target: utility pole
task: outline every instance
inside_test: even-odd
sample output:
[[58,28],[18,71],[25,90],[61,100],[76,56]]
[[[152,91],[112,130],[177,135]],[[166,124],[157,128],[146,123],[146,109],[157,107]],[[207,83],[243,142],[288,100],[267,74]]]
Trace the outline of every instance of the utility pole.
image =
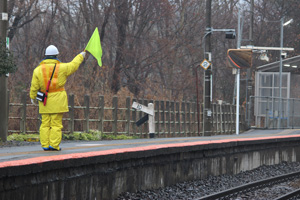
[[[246,117],[245,115],[246,121],[250,120],[250,111],[248,106],[249,106],[250,99],[248,98],[251,96],[252,86],[252,68],[248,68],[250,69],[247,69],[246,80],[246,113],[245,111]],[[253,34],[254,16],[254,0],[251,0],[250,11],[250,20],[249,37],[249,45],[254,45],[253,38]],[[248,128],[250,128],[249,126]]]
[[[8,122],[8,104],[7,85],[7,78],[5,74],[1,75],[0,76],[0,137],[2,141],[6,141],[7,140]],[[7,16],[7,0],[0,0],[0,38],[6,40],[8,21],[6,18]]]
[[[203,118],[203,136],[210,136],[212,132],[211,129],[212,129],[211,124],[211,84],[212,66],[210,66],[205,70],[204,75],[204,95],[203,103],[204,101]],[[211,28],[211,8],[212,0],[206,0],[206,30],[212,29]],[[211,34],[210,32],[205,39],[205,51],[210,52],[211,52]],[[203,59],[207,59],[207,55],[204,51],[205,58]]]

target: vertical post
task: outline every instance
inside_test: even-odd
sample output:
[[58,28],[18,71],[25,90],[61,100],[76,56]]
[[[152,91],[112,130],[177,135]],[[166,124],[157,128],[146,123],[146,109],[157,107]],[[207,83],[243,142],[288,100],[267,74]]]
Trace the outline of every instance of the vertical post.
[[126,120],[125,131],[128,136],[130,133],[130,120],[131,104],[130,105],[131,101],[130,97],[127,97],[126,100]]
[[[252,69],[250,68],[251,69],[247,69],[246,87],[246,108],[245,117],[247,121],[249,116],[248,112],[250,112],[250,110],[248,110],[249,101],[249,97],[252,89]],[[254,0],[251,0],[250,9],[250,22],[249,33],[249,37],[250,45],[253,45],[253,34],[254,16]],[[249,129],[250,127],[248,126],[247,128]]]
[[149,115],[149,123],[148,121],[149,125],[149,136],[150,138],[154,138],[155,134],[155,118],[154,105],[153,103],[149,103],[148,106],[149,109],[153,110],[153,115]]
[[171,124],[170,120],[171,122],[170,117],[170,101],[166,101],[166,117],[167,125],[166,130],[167,128],[167,134],[169,138],[171,135]]
[[247,124],[249,130],[250,128],[250,119],[251,121],[250,116],[251,112],[250,114],[251,110],[251,95],[249,98],[249,99],[248,113],[246,114],[248,115],[247,118]]
[[70,107],[69,112],[69,130],[71,134],[74,133],[74,117],[75,119],[74,115],[75,117],[74,102],[74,94],[70,94],[69,97],[69,103]]
[[199,85],[198,76],[198,67],[196,67],[195,70],[196,74],[195,72],[196,76],[196,88],[197,100],[196,104],[197,108],[197,126],[198,136],[200,136],[200,111],[199,94],[198,83]]
[[114,135],[117,135],[118,131],[117,127],[117,123],[118,119],[117,121],[118,109],[118,97],[116,96],[113,97],[113,103],[112,101],[113,107],[113,120],[112,131]]
[[179,136],[181,132],[181,122],[180,111],[180,107],[179,102],[176,102],[176,121],[177,127],[176,125],[177,128],[177,132]]
[[[138,127],[137,130],[140,135],[141,139],[143,136],[143,130],[142,125]],[[143,116],[143,112],[139,111],[140,112],[137,112],[138,119],[141,119]],[[144,105],[143,102],[144,101],[140,99],[139,98],[138,103]]]
[[104,97],[103,95],[99,95],[99,106],[98,121],[99,119],[98,124],[98,129],[102,134],[103,132],[103,126],[104,110]]
[[22,91],[22,100],[21,98],[22,106],[22,110],[21,125],[21,132],[25,134],[26,132],[26,93],[27,93],[26,91]]
[[187,110],[187,118],[186,116],[187,120],[187,125],[188,123],[187,130],[188,136],[192,136],[191,131],[191,112],[190,105],[191,105],[189,101],[187,104],[187,108],[186,106]]
[[[7,140],[8,124],[8,115],[7,108],[8,104],[7,91],[7,78],[5,74],[1,75],[0,76],[0,137],[2,141],[6,141]],[[0,25],[0,39],[6,39],[7,27],[8,23],[6,20],[2,20],[2,16],[1,16]],[[0,16],[3,13],[7,13],[7,0],[0,0]]]
[[176,132],[176,128],[175,117],[175,105],[174,101],[172,101],[170,107],[171,105],[171,118],[172,126],[171,124],[172,130],[172,136],[174,137]]
[[234,110],[233,112],[234,106],[233,108],[234,105],[227,104],[230,106],[230,121],[231,119],[230,126],[230,133],[232,134],[234,131]]
[[236,78],[237,82],[237,92],[236,107],[236,135],[239,135],[239,98],[240,94],[239,96],[240,91],[239,93],[240,89],[240,69],[238,69],[237,72],[237,80]]
[[[237,69],[236,78],[236,88],[237,92],[236,97],[236,135],[240,134],[239,133],[239,107],[240,91],[240,69]],[[241,14],[239,9],[238,16],[238,34],[237,49],[240,49],[242,37],[242,29],[240,21],[241,19]]]
[[215,116],[216,120],[215,119],[216,122],[216,132],[218,136],[219,132],[220,129],[219,126],[220,126],[219,123],[219,106],[222,101],[223,100],[218,100],[218,104],[216,104],[216,108],[215,111],[216,113],[215,114],[216,118]]
[[161,123],[162,126],[161,127],[163,132],[162,132],[165,138],[166,136],[165,132],[166,132],[165,117],[165,110],[164,101],[160,101],[161,114],[161,118],[162,124]]
[[84,128],[85,132],[88,133],[89,131],[89,96],[87,95],[85,95],[84,100],[85,109],[84,110],[85,119]]
[[[203,135],[206,136],[212,135],[211,134],[211,87],[211,77],[212,71],[211,66],[205,70],[204,75],[204,99],[203,122],[203,131],[204,129]],[[206,30],[211,29],[211,6],[212,0],[206,0]],[[206,51],[211,52],[211,35],[209,32],[204,39],[205,44],[204,45],[205,49],[203,53],[206,55]]]
[[265,128],[268,129],[269,123],[269,97],[267,97],[267,102],[266,111],[265,124]]
[[[292,99],[286,99],[287,104],[286,109],[286,114],[287,112],[286,117],[287,115],[286,123],[286,127],[289,128],[290,128],[290,100]],[[284,117],[284,112],[283,115]]]
[[158,137],[160,137],[160,112],[159,105],[159,101],[155,101],[155,107],[157,114],[155,115],[156,123],[156,129]]
[[279,110],[278,123],[278,127],[276,128],[280,129],[281,127],[282,111],[282,56],[283,40],[283,25],[284,17],[282,17],[280,21],[281,21],[281,27],[280,31],[281,29],[280,38],[280,48],[281,46],[280,53],[280,63],[279,80]]
[[185,103],[184,100],[181,104],[181,112],[182,116],[181,114],[183,122],[182,121],[183,126],[182,124],[183,134],[184,136],[188,136],[186,134],[186,112]]
[[220,107],[220,129],[221,127],[220,132],[222,136],[223,133],[223,126],[224,122],[223,113],[222,105],[223,105],[221,102]]
[[7,113],[8,117],[7,117],[9,120],[9,114],[10,108],[9,110],[10,106],[9,104],[10,102],[10,92],[11,91],[7,90]]
[[[136,122],[136,118],[137,112],[135,108],[132,112],[132,120],[135,122]],[[134,124],[132,126],[132,131],[134,136],[136,136],[137,130],[135,123]],[[132,99],[132,102],[137,102],[137,100],[136,99]]]
[[293,101],[292,112],[292,129],[294,129],[294,112],[295,108],[294,105],[295,107],[294,100],[295,100],[293,97]]

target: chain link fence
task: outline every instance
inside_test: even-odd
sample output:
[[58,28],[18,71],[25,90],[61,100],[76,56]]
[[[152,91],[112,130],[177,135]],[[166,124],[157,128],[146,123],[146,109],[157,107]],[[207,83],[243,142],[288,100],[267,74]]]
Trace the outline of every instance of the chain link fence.
[[267,97],[265,96],[251,96],[250,99],[247,115],[247,121],[248,127],[254,128],[277,129],[293,129],[300,128],[300,99],[290,98]]

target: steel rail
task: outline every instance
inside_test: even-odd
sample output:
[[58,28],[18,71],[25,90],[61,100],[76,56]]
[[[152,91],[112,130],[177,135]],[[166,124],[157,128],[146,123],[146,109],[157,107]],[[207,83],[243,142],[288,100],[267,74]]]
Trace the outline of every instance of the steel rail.
[[298,189],[296,190],[291,192],[287,194],[281,196],[273,200],[286,200],[295,199],[295,197],[300,197],[300,189]]
[[207,200],[224,199],[228,199],[229,197],[233,197],[239,194],[244,193],[255,190],[265,187],[277,184],[278,183],[284,182],[284,181],[295,178],[300,176],[300,171],[296,172],[295,172],[270,178],[261,180],[246,184],[236,187],[226,190],[216,193],[199,198],[193,199],[196,200]]

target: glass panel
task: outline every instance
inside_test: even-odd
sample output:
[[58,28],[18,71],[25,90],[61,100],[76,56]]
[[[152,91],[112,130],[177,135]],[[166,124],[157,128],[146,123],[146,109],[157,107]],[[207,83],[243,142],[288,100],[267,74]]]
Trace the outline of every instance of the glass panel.
[[287,87],[288,77],[288,75],[286,74],[282,74],[282,87]]
[[259,94],[259,96],[268,96],[268,97],[272,96],[272,88],[266,89],[268,88],[261,88]]
[[286,88],[282,88],[282,98],[287,98],[287,89]]
[[277,73],[275,74],[274,75],[274,87],[279,87],[279,74]]
[[273,75],[271,74],[261,74],[260,79],[260,86],[263,87],[272,87]]
[[259,105],[260,105],[259,108],[259,115],[265,115],[266,114],[267,104],[266,102],[260,102]]
[[279,88],[274,88],[273,91],[274,92],[273,97],[279,97],[280,96],[279,93]]

